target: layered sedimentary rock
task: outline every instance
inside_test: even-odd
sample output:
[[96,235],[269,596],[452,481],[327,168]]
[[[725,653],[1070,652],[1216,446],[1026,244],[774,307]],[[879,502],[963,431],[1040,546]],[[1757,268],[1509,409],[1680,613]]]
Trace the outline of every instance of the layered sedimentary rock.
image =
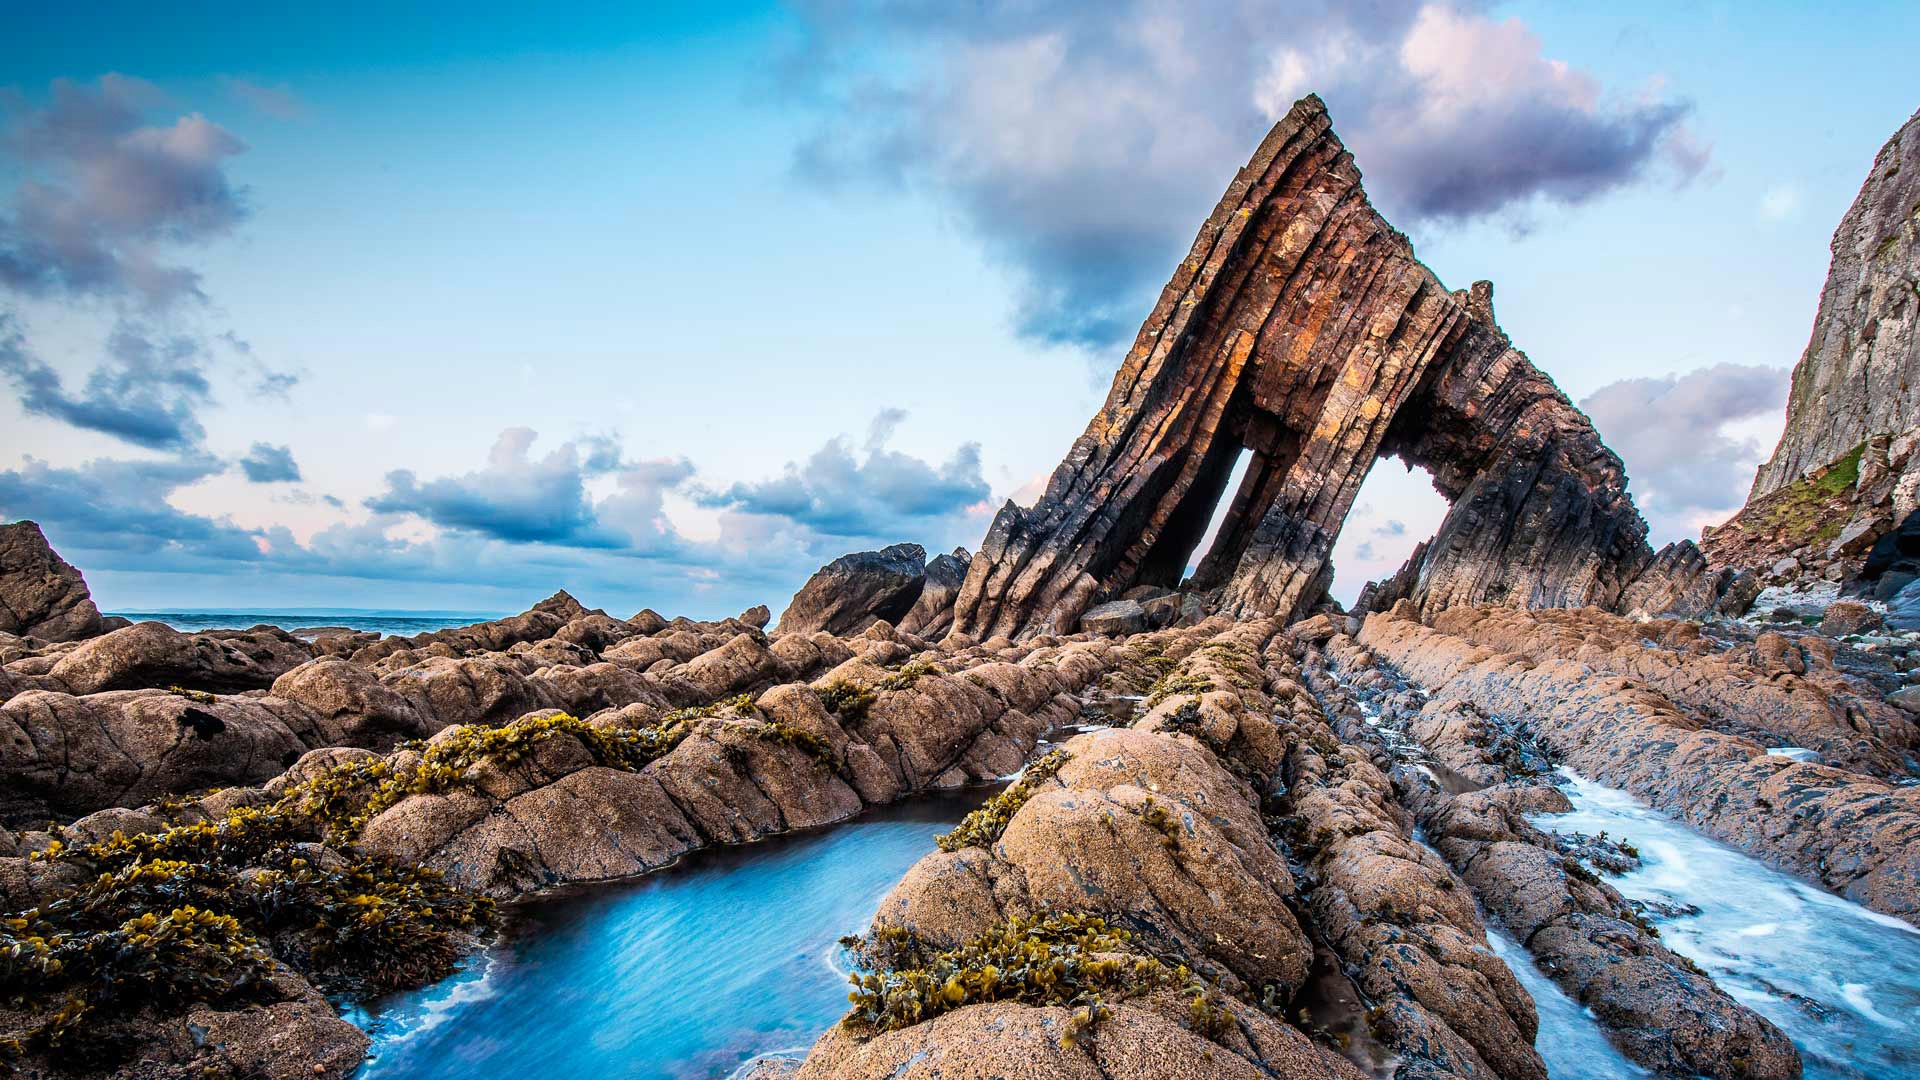
[[1697,624],[1669,621],[1641,623],[1595,610],[1533,611],[1476,607],[1440,613],[1431,618],[1432,627],[1474,645],[1540,663],[1563,659],[1586,665],[1596,673],[1631,679],[1719,729],[1770,745],[1813,749],[1825,762],[1889,779],[1920,774],[1920,727],[1911,713],[1885,702],[1880,689],[1818,660],[1808,664],[1779,633],[1761,633],[1753,645],[1717,650],[1702,637]]
[[911,612],[926,582],[925,551],[918,544],[898,544],[878,551],[860,552],[842,556],[817,571],[792,598],[782,615],[779,628],[784,633],[857,633],[877,621],[896,623]]
[[1217,537],[1189,583],[1225,614],[1298,616],[1320,600],[1331,577],[1330,552],[1362,481],[1376,459],[1390,454],[1427,468],[1454,507],[1407,583],[1420,606],[1499,601],[1532,606],[1614,603],[1652,557],[1621,466],[1586,419],[1508,339],[1494,320],[1489,283],[1452,293],[1414,256],[1410,243],[1373,209],[1319,99],[1309,96],[1275,126],[1223,196],[1138,334],[1103,406],[1054,473],[1035,507],[1003,506],[975,557],[955,605],[955,629],[976,636],[1070,632],[1087,609],[1142,585],[1177,586],[1243,449],[1250,460]]
[[102,619],[80,572],[57,555],[35,521],[0,524],[0,633],[35,637],[51,641],[68,641],[89,637],[102,631]]
[[1778,490],[1843,457],[1875,435],[1897,436],[1920,426],[1920,113],[1916,113],[1881,148],[1857,197],[1840,222],[1831,241],[1832,259],[1808,346],[1794,369],[1786,426],[1772,458],[1758,471],[1750,494],[1755,498]]

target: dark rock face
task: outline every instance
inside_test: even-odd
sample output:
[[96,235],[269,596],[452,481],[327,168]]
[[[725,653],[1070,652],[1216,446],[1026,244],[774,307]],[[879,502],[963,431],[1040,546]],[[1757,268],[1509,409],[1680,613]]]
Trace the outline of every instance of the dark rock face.
[[1085,631],[1106,636],[1124,636],[1143,632],[1148,627],[1148,613],[1140,603],[1131,599],[1123,599],[1099,605],[1086,611],[1081,618],[1081,626]]
[[1623,593],[1616,606],[1620,611],[1654,616],[1671,614],[1688,615],[1715,613],[1734,616],[1743,615],[1761,590],[1757,574],[1727,568],[1713,569],[1701,549],[1688,539],[1663,547]]
[[952,627],[954,603],[964,582],[972,557],[965,548],[958,548],[953,552],[935,557],[926,563],[924,586],[912,609],[898,623],[898,630],[931,640],[941,637]]
[[1920,629],[1920,588],[1913,587],[1920,579],[1920,511],[1912,512],[1895,528],[1880,536],[1869,551],[1858,573],[1846,583],[1843,592],[1852,597],[1877,599],[1888,603],[1887,623],[1897,629],[1907,630]]
[[925,552],[918,544],[897,544],[878,551],[860,552],[842,556],[815,573],[792,598],[777,627],[782,634],[825,632],[838,635],[857,633],[882,620],[894,624],[910,613],[919,598],[926,581]]
[[1540,606],[1615,603],[1652,557],[1619,460],[1605,448],[1587,418],[1512,344],[1494,320],[1489,283],[1452,293],[1416,258],[1407,240],[1375,212],[1319,98],[1308,97],[1275,126],[1220,201],[1141,329],[1102,407],[1056,471],[1035,507],[1003,506],[975,557],[955,607],[955,630],[979,638],[1071,632],[1087,609],[1143,585],[1176,586],[1243,449],[1252,456],[1222,527],[1189,585],[1212,594],[1221,614],[1298,617],[1319,602],[1331,578],[1330,552],[1362,481],[1377,458],[1392,455],[1427,468],[1454,508],[1407,578],[1411,597],[1423,608],[1483,601]]
[[1794,371],[1786,426],[1772,459],[1759,469],[1751,492],[1754,498],[1779,490],[1851,452],[1873,435],[1898,435],[1920,425],[1920,306],[1912,284],[1920,273],[1920,224],[1912,213],[1920,198],[1920,113],[1916,113],[1882,146],[1854,203],[1843,217],[1831,241],[1832,259],[1808,346]]
[[0,632],[60,642],[87,638],[102,632],[102,619],[80,572],[62,559],[49,545],[37,522],[25,521],[0,526]]

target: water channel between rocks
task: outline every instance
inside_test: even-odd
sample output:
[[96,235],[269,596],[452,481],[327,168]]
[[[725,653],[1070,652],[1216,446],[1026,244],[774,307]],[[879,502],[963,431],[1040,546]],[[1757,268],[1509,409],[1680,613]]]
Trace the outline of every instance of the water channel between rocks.
[[[1637,847],[1643,865],[1629,873],[1605,878],[1627,898],[1696,913],[1667,915],[1648,910],[1666,945],[1706,969],[1724,990],[1783,1029],[1801,1050],[1808,1080],[1887,1080],[1920,1076],[1920,930],[1824,891],[1692,830],[1630,796],[1562,769],[1563,789],[1576,808],[1572,813],[1534,817],[1537,827],[1564,833],[1606,834]],[[1543,1041],[1547,1010],[1542,1006]]]
[[845,1012],[847,986],[839,936],[862,932],[881,899],[915,861],[934,849],[933,835],[950,828],[996,789],[984,786],[876,808],[847,823],[750,845],[702,851],[663,871],[627,882],[585,887],[519,905],[504,939],[460,974],[431,987],[382,1001],[354,1019],[368,1026],[374,1049],[358,1080],[462,1080],[483,1077],[707,1080],[726,1077],[753,1056],[780,1050],[802,1051]]
[[[669,870],[626,882],[577,889],[519,904],[504,939],[463,972],[435,986],[387,999],[354,1017],[374,1036],[373,1055],[358,1080],[432,1080],[488,1076],[719,1079],[759,1054],[803,1050],[846,1010],[845,965],[837,938],[862,931],[882,896],[952,826],[995,789],[981,788],[908,800],[834,827],[693,855]],[[1623,837],[1640,850],[1641,868],[1609,880],[1628,897],[1692,914],[1653,915],[1667,944],[1708,970],[1725,990],[1781,1026],[1801,1049],[1812,1080],[1880,1080],[1920,1075],[1920,931],[1817,889],[1696,832],[1622,793],[1563,770],[1574,813],[1536,817],[1540,828]],[[1503,929],[1491,927],[1489,947],[1511,965],[1535,1000],[1542,1026],[1536,1043],[1556,1080],[1610,1080],[1648,1076],[1607,1044],[1591,1012],[1559,991]]]

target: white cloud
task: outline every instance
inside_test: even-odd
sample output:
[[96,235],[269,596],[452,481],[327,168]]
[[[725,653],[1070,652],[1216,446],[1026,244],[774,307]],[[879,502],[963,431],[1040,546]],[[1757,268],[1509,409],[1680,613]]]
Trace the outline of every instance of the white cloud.
[[1700,525],[1720,521],[1739,508],[1766,449],[1750,432],[1783,409],[1790,378],[1785,370],[1760,366],[1720,364],[1680,374],[1620,380],[1599,388],[1580,402],[1607,444],[1624,460],[1637,504],[1650,523],[1655,544],[1697,535]]
[[1130,333],[1206,211],[1271,123],[1307,91],[1320,92],[1387,216],[1402,226],[1523,215],[1539,203],[1578,204],[1667,171],[1686,181],[1705,167],[1705,152],[1684,128],[1689,106],[1651,85],[1630,99],[1608,93],[1595,76],[1552,57],[1527,24],[1445,4],[1235,0],[1196,9],[1162,0],[1040,6],[1008,0],[964,7],[869,0],[802,6],[808,41],[799,64],[810,100],[824,102],[821,127],[797,154],[801,173],[828,183],[861,178],[916,185],[953,206],[991,254],[1020,276],[1016,329],[1044,341],[1106,346]]

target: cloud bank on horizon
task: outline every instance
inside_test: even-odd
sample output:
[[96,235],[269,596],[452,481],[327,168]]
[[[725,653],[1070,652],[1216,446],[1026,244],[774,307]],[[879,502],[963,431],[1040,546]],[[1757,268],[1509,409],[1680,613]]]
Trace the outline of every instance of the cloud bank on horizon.
[[[846,551],[914,539],[935,550],[979,541],[996,501],[975,442],[934,461],[891,448],[905,414],[879,399],[864,437],[824,432],[818,450],[761,477],[709,482],[689,452],[636,461],[611,433],[542,443],[534,426],[507,427],[469,470],[433,476],[366,460],[374,495],[348,501],[311,486],[293,448],[261,430],[244,449],[209,446],[204,416],[257,398],[299,394],[301,375],[260,357],[208,293],[194,254],[243,234],[257,201],[274,197],[233,178],[250,142],[137,77],[110,75],[4,98],[7,191],[0,202],[0,291],[106,326],[104,353],[81,368],[43,358],[21,313],[0,307],[0,375],[23,411],[99,437],[122,450],[68,462],[27,453],[0,474],[0,517],[35,517],[84,570],[359,583],[405,581],[529,590],[596,587],[714,612],[785,597],[815,566]],[[1131,0],[1116,5],[992,4],[971,18],[939,5],[899,2],[802,5],[803,45],[787,57],[785,86],[806,117],[794,140],[793,171],[802,183],[899,185],[925,192],[1019,281],[1014,326],[1025,338],[1095,351],[1126,339],[1222,186],[1264,130],[1308,90],[1322,94],[1388,217],[1407,226],[1528,228],[1543,206],[1578,207],[1634,184],[1691,184],[1712,169],[1685,102],[1656,87],[1614,87],[1551,57],[1526,23],[1468,4],[1293,4],[1229,3],[1204,10]],[[1779,373],[1724,364],[1685,376],[1621,381],[1583,402],[1628,462],[1645,510],[1675,523],[1737,505],[1756,447],[1720,429],[1779,405]],[[182,494],[225,476],[331,515],[321,528],[251,523],[182,508]],[[298,124],[308,111],[295,86],[221,75],[225,92],[273,120]],[[1671,466],[1671,433],[1706,425],[1708,468]],[[1368,540],[1392,541],[1408,530],[1397,520],[1369,525]]]

